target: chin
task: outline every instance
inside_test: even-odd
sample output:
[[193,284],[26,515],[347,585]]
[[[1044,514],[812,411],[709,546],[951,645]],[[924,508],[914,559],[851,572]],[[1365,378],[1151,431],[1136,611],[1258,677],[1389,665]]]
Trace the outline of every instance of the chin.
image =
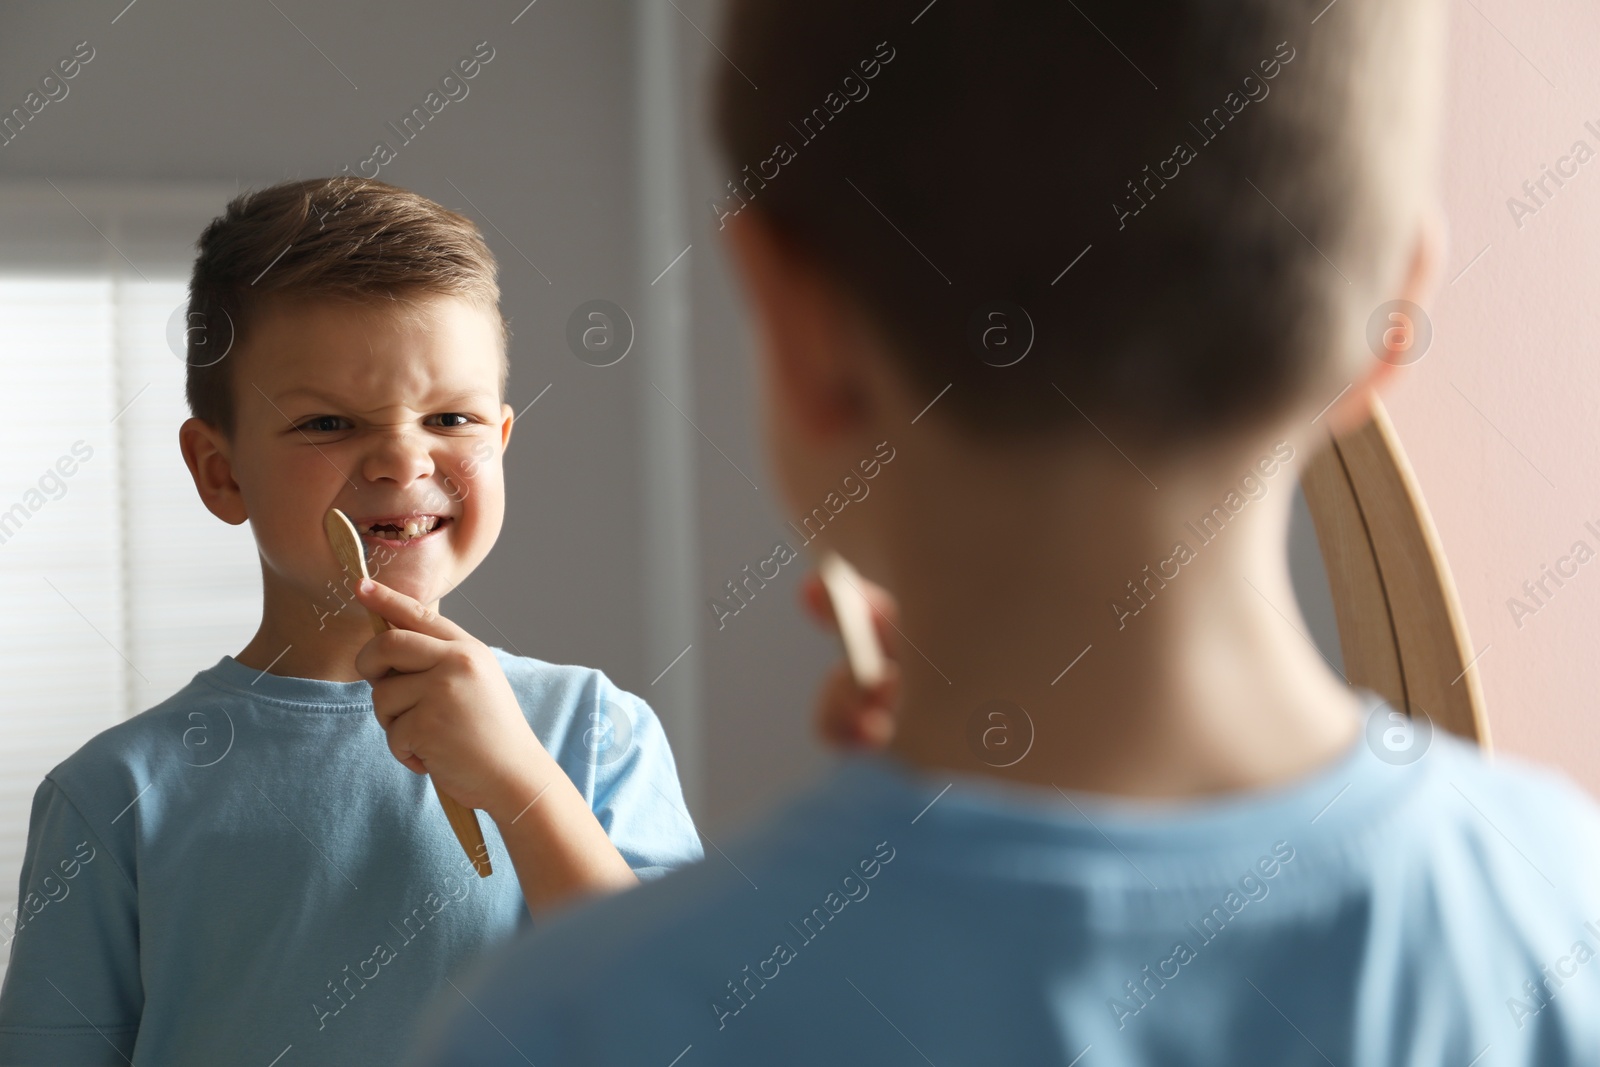
[[397,591],[425,605],[432,604],[455,586],[432,579],[426,576],[395,575],[388,578],[377,576],[377,580]]
[[455,551],[455,545],[448,540],[438,540],[415,554],[405,549],[394,555],[380,546],[369,549],[369,572],[373,579],[424,604],[430,604],[450,591],[475,568],[476,561]]

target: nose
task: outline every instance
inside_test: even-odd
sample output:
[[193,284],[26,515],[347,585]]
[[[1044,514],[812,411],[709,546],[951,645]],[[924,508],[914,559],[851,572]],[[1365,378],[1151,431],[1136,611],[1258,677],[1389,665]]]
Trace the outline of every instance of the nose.
[[361,473],[366,481],[374,483],[387,481],[401,487],[431,478],[435,471],[429,439],[406,428],[401,428],[374,436],[372,446],[363,459]]

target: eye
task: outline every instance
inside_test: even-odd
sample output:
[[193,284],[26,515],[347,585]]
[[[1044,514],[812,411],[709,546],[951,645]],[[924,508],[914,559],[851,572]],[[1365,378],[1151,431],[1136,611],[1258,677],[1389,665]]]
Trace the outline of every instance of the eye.
[[471,425],[474,421],[471,416],[461,413],[444,413],[430,417],[434,420],[438,420],[436,424],[444,428],[461,428]]
[[303,421],[296,428],[303,431],[314,433],[332,433],[349,427],[349,420],[337,416],[319,415]]

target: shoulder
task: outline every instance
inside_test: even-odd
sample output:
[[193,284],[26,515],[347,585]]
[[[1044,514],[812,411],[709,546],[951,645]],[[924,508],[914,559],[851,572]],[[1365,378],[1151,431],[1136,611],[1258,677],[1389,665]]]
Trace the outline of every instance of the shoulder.
[[542,741],[556,755],[570,743],[596,731],[616,739],[621,752],[636,738],[651,741],[661,730],[657,717],[646,700],[616,685],[602,670],[579,665],[557,664],[492,648],[531,726]]
[[602,701],[611,701],[644,704],[640,698],[620,688],[600,669],[580,665],[552,663],[531,657],[513,654],[492,646],[492,651],[519,699],[541,706],[571,706]]
[[1600,805],[1563,772],[1510,754],[1487,754],[1470,743],[1447,735],[1436,739],[1432,750],[1423,757],[1432,764],[1418,802],[1434,809],[1439,822],[1453,830],[1458,839],[1498,839],[1507,844],[1535,850],[1557,865],[1566,866],[1569,860],[1584,863],[1600,861]]
[[46,778],[75,799],[109,790],[120,794],[122,785],[134,781],[148,782],[172,764],[190,757],[198,734],[209,730],[211,717],[242,698],[209,683],[203,670],[174,694],[150,708],[93,736],[53,769]]
[[601,669],[579,664],[562,664],[510,652],[496,646],[490,646],[491,651],[514,686],[526,686],[539,692],[562,693],[597,686],[623,692]]
[[137,850],[134,839],[142,820],[125,816],[186,752],[186,730],[196,725],[187,716],[205,704],[203,698],[209,690],[198,677],[173,696],[138,715],[98,733],[50,771],[34,792],[29,822],[29,858],[49,864],[73,852],[85,863],[103,848],[110,854],[106,862],[118,869],[129,886],[133,883]]
[[[1506,754],[1487,757],[1471,746],[1461,745],[1466,751],[1456,768],[1462,773],[1449,783],[1457,819],[1467,826],[1473,857],[1492,854],[1500,858],[1498,883],[1513,900],[1524,882],[1553,904],[1552,911],[1575,924],[1600,919],[1600,809],[1593,797],[1561,771]],[[1525,893],[1521,898],[1532,911],[1540,897]]]
[[[1513,938],[1528,931],[1530,914],[1574,914],[1592,908],[1600,916],[1600,807],[1561,772],[1510,755],[1485,753],[1472,742],[1437,731],[1420,757],[1395,763],[1375,750],[1363,751],[1340,770],[1351,779],[1346,789],[1330,790],[1326,809],[1291,838],[1298,851],[1295,881],[1311,895],[1326,902],[1382,897],[1443,923],[1466,907],[1496,914],[1482,916],[1484,937],[1497,928]],[[1455,906],[1442,912],[1433,903],[1449,898]]]
[[[132,882],[137,850],[136,837],[153,823],[147,817],[156,807],[148,795],[160,781],[170,781],[181,763],[195,763],[210,732],[222,725],[218,715],[245,698],[208,683],[204,670],[176,693],[145,711],[96,734],[48,773],[35,791],[30,817],[30,847],[61,849],[63,843],[51,841],[64,835],[75,843],[86,833],[113,856],[111,862]],[[143,801],[143,810],[132,815],[132,808]]]
[[[1523,1048],[1534,1062],[1573,1063],[1557,1050],[1591,1048],[1600,1036],[1600,1020],[1581,1008],[1577,995],[1553,995],[1600,943],[1600,806],[1562,772],[1508,754],[1487,755],[1471,743],[1438,735],[1419,763],[1428,765],[1406,802],[1397,805],[1385,827],[1367,840],[1365,920],[1369,936],[1366,967],[1370,986],[1387,984],[1397,997],[1409,981],[1398,968],[1409,968],[1460,1008],[1463,1022],[1504,1050]],[[1560,975],[1549,986],[1551,967]]]
[[1361,774],[1368,796],[1346,798],[1368,805],[1360,818],[1305,830],[1294,873],[1298,890],[1325,910],[1345,910],[1375,924],[1404,917],[1389,933],[1388,959],[1430,960],[1438,973],[1473,988],[1488,974],[1518,971],[1527,960],[1546,960],[1584,934],[1584,923],[1600,920],[1600,806],[1561,772],[1511,755],[1486,753],[1470,742],[1440,732],[1420,758],[1406,766],[1369,765]]

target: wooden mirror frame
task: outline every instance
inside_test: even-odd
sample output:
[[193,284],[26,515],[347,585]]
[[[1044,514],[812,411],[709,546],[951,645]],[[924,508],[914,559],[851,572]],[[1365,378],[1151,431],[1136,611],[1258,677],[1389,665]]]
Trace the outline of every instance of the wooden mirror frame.
[[1383,404],[1373,395],[1371,419],[1348,433],[1334,437],[1307,464],[1300,481],[1315,527],[1333,601],[1347,682],[1380,693],[1396,710],[1425,715],[1434,725],[1490,748],[1489,729],[1473,652],[1453,581],[1430,514]]

